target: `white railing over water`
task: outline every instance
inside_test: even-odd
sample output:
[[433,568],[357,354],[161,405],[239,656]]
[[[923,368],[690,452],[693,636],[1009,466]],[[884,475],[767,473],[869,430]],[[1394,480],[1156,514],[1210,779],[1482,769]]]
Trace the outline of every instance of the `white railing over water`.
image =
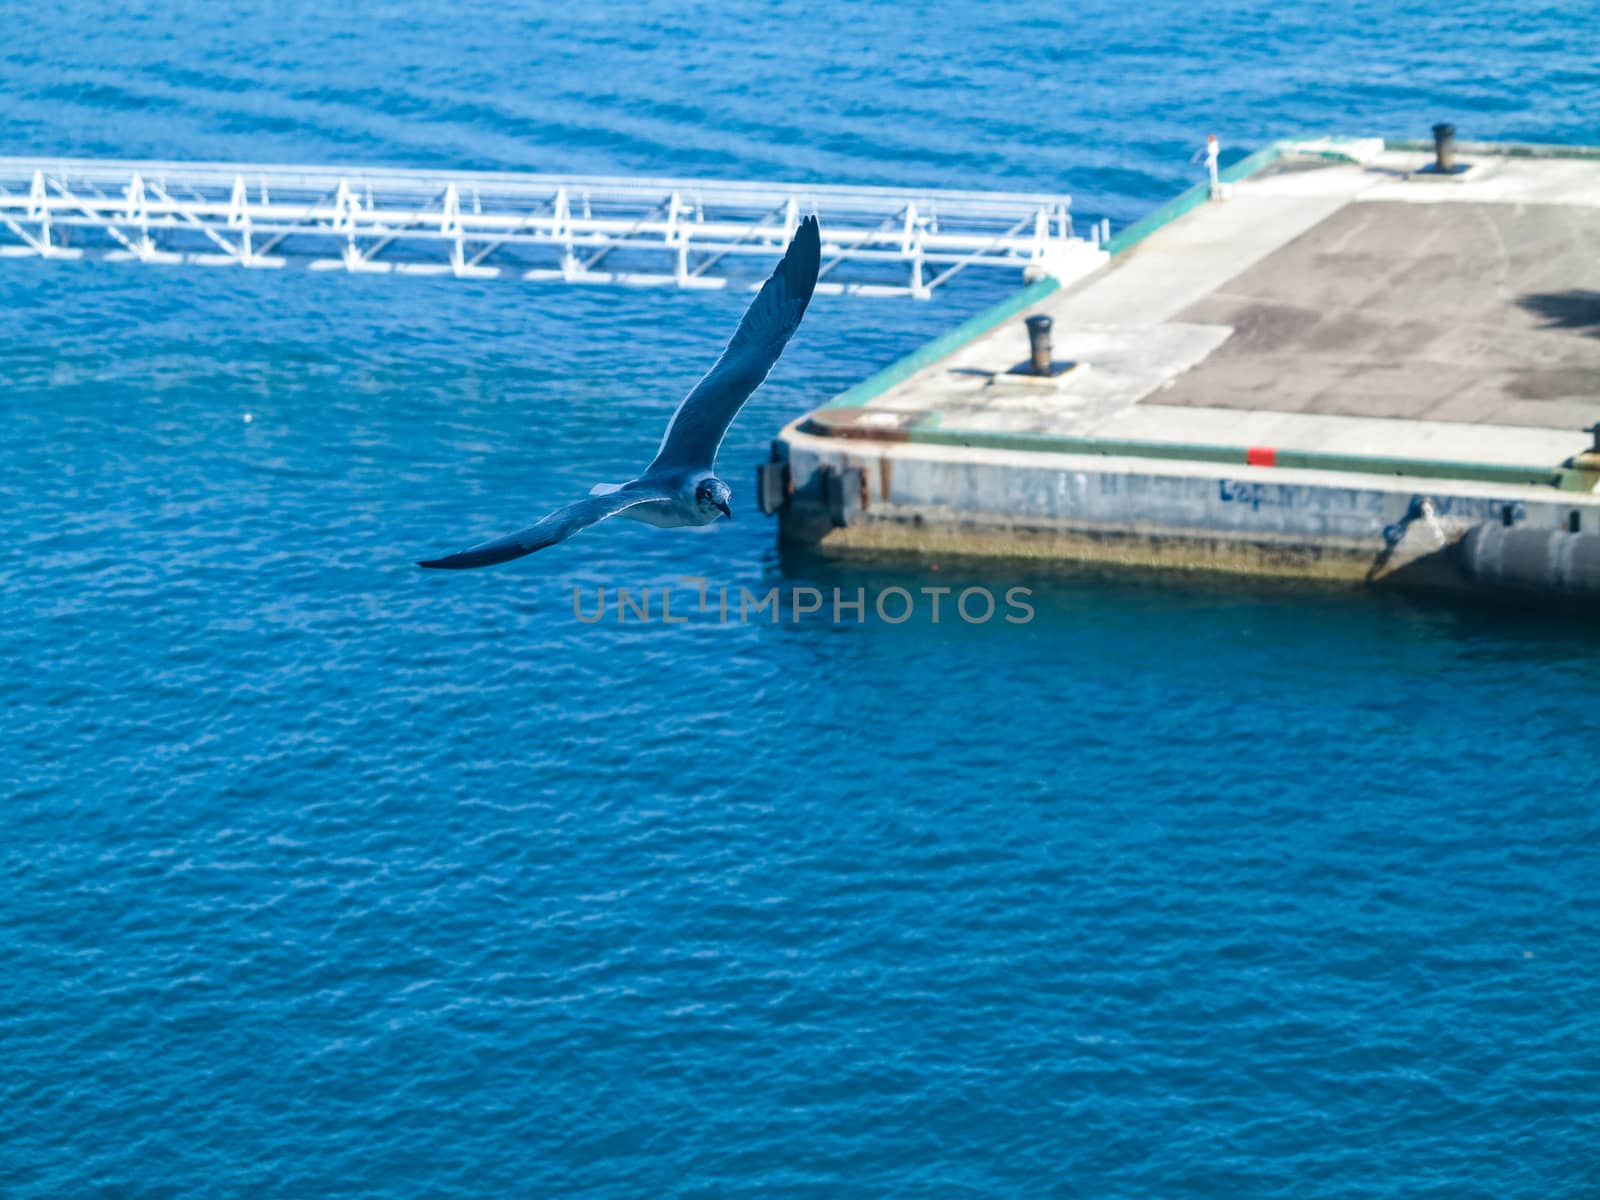
[[819,291],[925,297],[965,271],[986,269],[1074,279],[1104,262],[1098,226],[1089,239],[1075,237],[1066,195],[386,169],[15,158],[0,158],[0,255],[275,268],[296,265],[318,270],[700,288],[757,286],[802,215],[818,212],[825,237]]

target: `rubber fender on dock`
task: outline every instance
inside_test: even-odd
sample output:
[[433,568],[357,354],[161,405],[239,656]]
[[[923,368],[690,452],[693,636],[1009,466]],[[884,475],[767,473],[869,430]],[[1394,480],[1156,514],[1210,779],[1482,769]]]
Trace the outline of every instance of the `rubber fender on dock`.
[[1464,569],[1472,581],[1490,587],[1558,595],[1600,598],[1600,533],[1577,532],[1484,524],[1472,527],[1459,543]]

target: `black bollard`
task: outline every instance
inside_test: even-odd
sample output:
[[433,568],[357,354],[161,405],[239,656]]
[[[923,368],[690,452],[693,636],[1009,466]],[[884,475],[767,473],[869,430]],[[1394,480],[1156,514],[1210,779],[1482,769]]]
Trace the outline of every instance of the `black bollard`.
[[1455,127],[1448,123],[1439,123],[1432,127],[1435,145],[1436,162],[1435,169],[1442,174],[1451,174],[1455,168]]
[[1030,342],[1030,358],[1032,373],[1041,376],[1050,376],[1053,364],[1051,338],[1052,319],[1049,315],[1038,314],[1025,319]]

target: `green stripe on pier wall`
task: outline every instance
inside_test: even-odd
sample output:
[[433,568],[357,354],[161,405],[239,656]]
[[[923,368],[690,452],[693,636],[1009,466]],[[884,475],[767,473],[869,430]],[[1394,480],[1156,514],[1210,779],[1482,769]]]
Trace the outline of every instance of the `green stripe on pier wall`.
[[[1024,432],[980,432],[941,428],[926,422],[909,431],[905,438],[908,443],[957,446],[1014,451],[1212,463],[1248,466],[1248,447],[1195,443],[1139,441]],[[1273,469],[1298,469],[1386,476],[1451,479],[1512,485],[1550,486],[1559,482],[1565,471],[1557,466],[1463,462],[1329,453],[1325,452],[1277,450]],[[806,432],[837,436],[848,426],[842,421],[837,428],[829,418],[830,409],[820,409],[802,427]],[[847,434],[839,438],[846,446],[851,440]]]

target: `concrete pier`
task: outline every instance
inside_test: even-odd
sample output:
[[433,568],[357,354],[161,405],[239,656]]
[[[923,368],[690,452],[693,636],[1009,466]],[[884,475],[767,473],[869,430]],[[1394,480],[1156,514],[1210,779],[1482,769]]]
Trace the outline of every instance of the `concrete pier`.
[[[783,429],[761,483],[785,538],[833,550],[897,547],[1448,586],[1512,586],[1584,593],[1600,532],[1600,335],[1600,151],[1458,143],[1451,173],[1437,171],[1433,144],[1330,139],[1274,145],[1222,173],[1216,195],[1204,184],[1114,237],[1104,266],[1065,284],[1046,278]],[[1510,583],[1458,543],[1484,525],[1550,533],[1548,572],[1533,548]],[[1025,317],[1049,316],[1052,362],[1046,372],[1033,359]]]

